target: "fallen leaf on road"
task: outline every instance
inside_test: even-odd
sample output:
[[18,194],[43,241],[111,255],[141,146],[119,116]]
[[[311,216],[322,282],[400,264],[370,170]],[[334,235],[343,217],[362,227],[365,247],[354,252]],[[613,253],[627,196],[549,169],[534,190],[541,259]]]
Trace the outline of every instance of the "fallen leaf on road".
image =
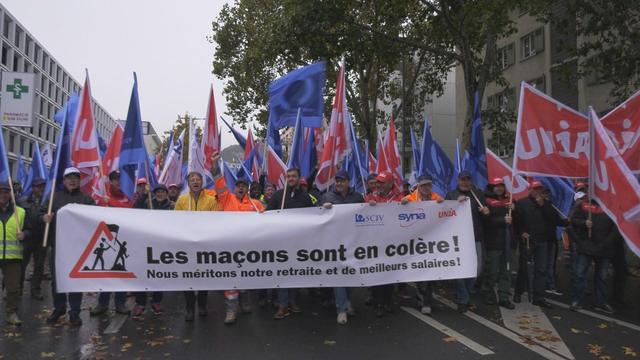
[[612,360],[612,357],[607,355],[603,355],[605,356],[599,356],[599,358],[597,359],[602,360]]
[[185,344],[191,343],[193,341],[190,339],[184,339],[183,342]]
[[577,334],[584,332],[580,330],[575,328],[572,328],[570,329],[572,333]]
[[561,320],[563,318],[560,316],[552,316],[552,318],[557,320]]
[[336,341],[332,340],[324,340],[324,345],[332,346],[336,344]]
[[604,348],[604,347],[594,344],[588,344],[587,348],[589,352],[590,353],[595,356],[599,356],[602,352]]
[[637,357],[637,353],[636,352],[633,348],[624,346],[623,345],[622,349],[625,356],[636,357]]
[[163,341],[153,340],[148,340],[150,341],[146,341],[146,345],[153,347],[160,346],[160,345],[164,345],[164,343]]
[[444,338],[443,337],[443,341],[447,343],[452,343],[457,342],[457,339],[454,337],[449,336]]
[[121,348],[121,352],[125,352],[129,350],[133,345],[131,342],[126,342],[128,343],[123,344]]
[[41,358],[53,358],[57,355],[56,354],[55,352],[41,352]]
[[601,329],[603,329],[608,328],[608,324],[604,323],[602,323],[597,326],[597,327]]

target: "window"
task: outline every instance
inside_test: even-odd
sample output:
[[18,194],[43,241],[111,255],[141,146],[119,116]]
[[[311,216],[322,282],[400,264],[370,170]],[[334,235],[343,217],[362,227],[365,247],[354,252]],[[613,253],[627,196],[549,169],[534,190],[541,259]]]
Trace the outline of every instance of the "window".
[[7,16],[5,14],[4,19],[3,34],[5,38],[9,39],[9,34],[10,24],[12,23],[11,19]]
[[45,53],[43,53],[43,61],[41,66],[43,70],[43,72],[46,72],[48,70],[49,60],[49,56]]
[[7,45],[6,44],[2,44],[2,52],[1,59],[2,65],[8,66],[7,65],[9,49]]
[[11,131],[9,134],[9,147],[10,151],[14,152],[15,154],[15,136]]
[[35,64],[38,65],[39,65],[40,53],[40,47],[37,45],[36,44],[34,48],[34,52],[33,59]]
[[532,80],[526,82],[528,83],[538,90],[543,91],[541,92],[546,92],[545,83],[545,79],[544,75],[541,76]]
[[503,70],[509,67],[515,63],[515,47],[513,42],[497,50],[497,60],[499,65],[499,69]]
[[22,45],[21,41],[23,32],[20,28],[16,26],[14,34],[14,42],[15,46],[19,49],[21,49],[21,45]]
[[515,92],[512,88],[508,88],[487,98],[487,106],[489,110],[510,111],[515,111],[517,107],[516,100]]
[[25,53],[27,56],[28,58],[31,54],[31,46],[33,42],[31,38],[28,36],[26,36],[25,39]]
[[19,70],[19,59],[17,55],[15,54],[14,53],[13,62],[13,70],[14,72],[18,72]]
[[24,136],[20,136],[20,147],[17,153],[19,154],[23,154],[25,149],[25,138]]
[[544,50],[544,32],[542,27],[528,34],[521,38],[522,60],[524,60],[534,56]]

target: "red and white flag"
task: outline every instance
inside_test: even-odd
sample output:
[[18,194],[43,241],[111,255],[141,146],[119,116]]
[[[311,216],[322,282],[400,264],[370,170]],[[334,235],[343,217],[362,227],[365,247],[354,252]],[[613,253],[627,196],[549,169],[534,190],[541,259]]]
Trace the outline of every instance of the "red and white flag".
[[387,157],[386,151],[383,145],[383,141],[379,134],[378,133],[377,149],[377,153],[378,157],[376,166],[375,171],[375,173],[380,174],[384,172],[389,172],[390,170]]
[[397,143],[395,123],[392,115],[390,122],[385,134],[384,141],[384,152],[386,156],[387,163],[389,170],[393,174],[395,183],[398,188],[402,188],[403,179],[402,166],[402,162]]
[[328,189],[334,182],[334,176],[339,165],[351,151],[351,141],[350,126],[346,123],[350,120],[346,102],[345,79],[345,65],[343,59],[337,79],[336,93],[334,99],[332,112],[329,126],[319,164],[319,169],[315,181],[316,185],[320,191]]
[[638,256],[640,256],[640,185],[616,148],[594,111],[590,108],[590,115],[592,126],[592,159],[590,167],[590,183],[589,190],[592,196],[616,224],[630,249]]
[[604,116],[601,121],[616,148],[622,156],[625,162],[632,172],[636,173],[640,173],[640,90],[613,110]]
[[270,145],[266,145],[267,147],[266,155],[267,179],[268,182],[276,186],[277,189],[283,188],[286,180],[286,173],[287,167]]
[[516,134],[513,168],[514,172],[528,175],[570,177],[587,177],[588,171],[589,131],[589,122],[586,116],[551,98],[523,81],[521,86],[520,101]]
[[373,154],[370,152],[367,148],[367,151],[369,151],[369,160],[368,169],[370,174],[372,173],[376,173],[377,169],[377,161]]
[[204,132],[202,138],[202,152],[204,156],[204,166],[206,170],[211,170],[211,156],[215,151],[220,152],[221,148],[221,142],[220,131],[217,123],[217,119],[215,101],[213,90],[211,86]]
[[107,176],[114,171],[119,170],[119,165],[120,151],[124,132],[121,126],[117,125],[113,133],[106,151],[102,160],[102,166],[105,176]]
[[75,124],[71,137],[71,159],[72,165],[80,170],[81,174],[81,191],[95,199],[104,197],[105,190],[101,172],[101,163],[97,131],[95,126],[95,122],[92,110],[90,82],[89,77],[87,72],[84,86],[81,92],[77,112]]
[[252,129],[249,129],[246,141],[246,145],[244,151],[244,158],[242,159],[246,160],[255,146],[255,144],[251,130]]
[[[523,177],[519,175],[514,176],[512,168],[509,166],[499,157],[490,150],[486,148],[487,160],[488,179],[502,178],[505,184],[507,191],[512,194],[514,201],[525,197],[528,195],[528,181]],[[511,180],[513,177],[513,183]]]

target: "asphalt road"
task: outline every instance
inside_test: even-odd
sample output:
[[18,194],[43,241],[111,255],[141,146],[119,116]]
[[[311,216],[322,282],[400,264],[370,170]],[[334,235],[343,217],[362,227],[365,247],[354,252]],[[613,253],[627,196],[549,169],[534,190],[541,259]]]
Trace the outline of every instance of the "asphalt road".
[[[49,325],[44,320],[50,311],[50,293],[43,302],[30,299],[27,290],[23,298],[21,313],[24,324],[18,328],[4,325],[0,338],[0,359],[102,359],[109,358],[132,359],[188,358],[209,359],[386,359],[390,358],[471,359],[623,359],[638,358],[640,350],[640,279],[630,277],[626,282],[625,306],[614,315],[606,316],[591,310],[595,296],[588,295],[583,313],[568,311],[569,295],[547,297],[555,303],[553,308],[543,310],[525,303],[510,311],[482,304],[480,295],[473,296],[474,308],[464,316],[454,311],[452,283],[442,282],[438,286],[433,316],[423,316],[415,308],[414,289],[410,286],[396,294],[394,312],[380,319],[375,317],[372,309],[364,304],[367,293],[366,289],[354,289],[353,301],[358,315],[349,318],[348,325],[337,325],[334,307],[323,307],[319,298],[313,291],[304,291],[301,300],[303,312],[282,320],[272,320],[273,309],[254,306],[253,313],[241,315],[237,323],[231,326],[223,324],[224,310],[221,292],[211,292],[209,298],[209,316],[188,324],[184,320],[184,300],[181,293],[167,293],[163,302],[165,313],[155,317],[149,311],[141,321],[111,312],[108,316],[90,318],[87,310],[97,302],[97,294],[88,294],[84,299],[82,317],[84,325],[76,329],[64,323]],[[568,292],[567,274],[559,280],[561,290]],[[128,305],[133,306],[133,298],[128,298]]]

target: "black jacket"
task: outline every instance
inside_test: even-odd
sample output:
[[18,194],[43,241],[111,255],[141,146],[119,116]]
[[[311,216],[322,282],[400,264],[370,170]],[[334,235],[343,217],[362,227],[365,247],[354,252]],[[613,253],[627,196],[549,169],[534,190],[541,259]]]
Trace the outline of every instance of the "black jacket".
[[[153,210],[173,210],[175,206],[174,202],[168,199],[161,203],[157,201],[157,199],[153,197],[152,204]],[[137,209],[149,209],[148,199],[146,196],[141,198],[136,201],[133,207]]]
[[[492,192],[486,192],[485,195],[488,207],[490,211],[485,229],[485,246],[487,250],[506,250],[507,243],[511,248],[515,245],[513,242],[513,229],[512,224],[510,225],[506,224],[505,219],[509,212],[509,194],[505,194],[501,197]],[[512,220],[514,215],[512,211]]]
[[[474,232],[476,242],[485,242],[484,230],[485,224],[488,219],[488,217],[482,214],[479,209],[480,206],[486,206],[486,200],[483,193],[474,187],[472,189],[473,195],[471,191],[462,191],[458,188],[447,193],[445,200],[457,200],[461,195],[469,198],[471,202],[471,208]],[[480,203],[474,198],[474,193],[480,201]]]
[[18,201],[20,207],[22,207],[25,211],[25,222],[29,223],[31,228],[29,235],[25,239],[25,245],[41,244],[43,240],[44,224],[40,219],[41,199],[35,199],[32,194],[27,197],[25,197]]
[[571,220],[571,225],[576,235],[577,249],[578,253],[596,257],[611,258],[614,256],[615,248],[618,241],[621,241],[621,236],[615,224],[603,210],[593,200],[592,213],[592,222],[591,237],[589,237],[588,229],[586,225],[589,209],[587,202],[580,204],[575,208]]
[[[52,213],[56,213],[63,207],[68,204],[96,205],[94,200],[90,197],[84,194],[78,189],[69,192],[65,187],[65,189],[55,192],[52,205]],[[48,243],[55,247],[55,238],[57,217],[55,217],[51,224],[48,235],[49,240]],[[48,202],[45,203],[40,210],[40,216],[47,214],[47,210]]]
[[361,203],[365,202],[363,196],[350,187],[346,197],[344,197],[339,193],[335,191],[335,187],[331,187],[327,192],[322,195],[321,200],[319,205],[323,205],[325,203],[340,204]]
[[[287,192],[284,205],[284,209],[297,208],[309,207],[313,207],[314,205],[311,198],[307,192],[299,187],[295,188],[291,188],[287,187]],[[267,210],[280,210],[282,204],[283,188],[274,193],[273,197],[271,198],[267,207]]]
[[517,201],[515,207],[515,228],[518,239],[524,233],[528,233],[530,237],[530,241],[537,242],[550,242],[556,240],[556,228],[559,226],[566,226],[568,222],[560,216],[557,210],[553,208],[551,202],[545,201],[542,206],[538,205],[533,197],[528,196]]

